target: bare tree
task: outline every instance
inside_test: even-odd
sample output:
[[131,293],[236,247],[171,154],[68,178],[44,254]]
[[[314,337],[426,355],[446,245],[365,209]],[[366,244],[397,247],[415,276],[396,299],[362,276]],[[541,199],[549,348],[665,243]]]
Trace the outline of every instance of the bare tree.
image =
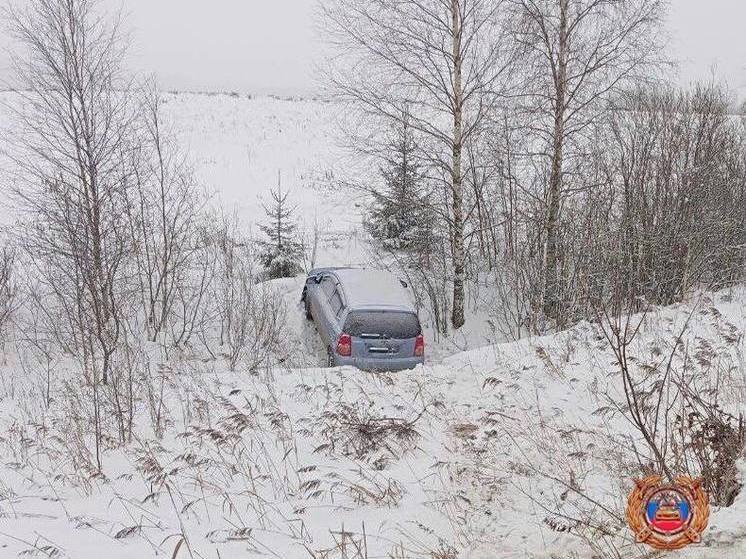
[[[623,303],[634,310],[641,310],[640,301],[664,305],[685,299],[694,289],[729,286],[743,277],[746,252],[744,201],[744,135],[742,125],[729,114],[728,93],[716,85],[697,86],[686,92],[662,85],[637,87],[614,95],[607,104],[608,112],[587,128],[588,144],[582,147],[582,160],[575,155],[564,167],[562,212],[558,221],[558,313],[548,322],[543,311],[543,248],[545,244],[545,201],[546,155],[527,158],[534,166],[526,167],[526,158],[515,152],[531,145],[532,135],[519,131],[506,137],[499,151],[504,222],[501,233],[503,262],[495,272],[500,317],[509,337],[519,335],[524,328],[533,333],[562,327],[591,316],[600,299],[617,290],[616,281],[625,282]],[[623,269],[622,280],[615,277]]]
[[682,300],[693,287],[729,285],[743,277],[746,254],[746,170],[744,158],[744,137],[742,128],[729,114],[727,92],[718,87],[700,85],[689,91],[678,91],[669,87],[635,89],[620,96],[615,103],[617,108],[610,115],[607,172],[620,203],[617,233],[622,240],[617,261],[635,292],[658,304],[668,304]]
[[127,190],[131,185],[131,170],[128,164],[131,132],[136,126],[127,91],[129,85],[118,65],[124,51],[118,22],[104,19],[95,0],[32,0],[23,8],[10,8],[9,15],[11,31],[25,53],[14,60],[24,102],[16,112],[20,129],[11,153],[19,171],[15,193],[28,218],[20,235],[24,247],[36,265],[36,272],[47,293],[44,303],[52,302],[66,319],[70,348],[80,357],[89,381],[106,383],[123,326],[125,297],[125,260],[130,249],[126,224]]
[[432,168],[442,182],[443,218],[449,229],[453,286],[452,325],[458,329],[464,324],[465,284],[467,259],[465,241],[464,182],[470,171],[468,159],[464,157],[465,147],[477,136],[493,106],[506,74],[507,64],[504,59],[498,17],[502,2],[497,0],[337,0],[320,8],[328,25],[328,38],[341,54],[329,74],[336,92],[362,114],[368,130],[371,123],[401,122],[405,117],[410,127],[428,142],[427,155]]
[[0,349],[2,349],[5,342],[8,329],[13,313],[17,310],[18,302],[18,292],[15,275],[16,269],[15,262],[16,258],[15,251],[9,246],[3,246],[0,250]]
[[129,205],[133,241],[136,248],[135,256],[139,272],[140,286],[149,337],[153,342],[175,317],[174,308],[180,293],[190,281],[191,266],[199,247],[199,228],[204,201],[198,189],[186,157],[169,133],[163,115],[161,93],[152,85],[145,90],[143,98],[144,132],[137,144],[133,164],[137,188]]
[[213,305],[209,303],[209,298],[220,260],[214,245],[214,228],[207,223],[203,223],[196,228],[196,251],[191,255],[186,280],[178,282],[173,308],[174,322],[172,326],[171,333],[173,344],[177,347],[186,347],[191,344],[193,336],[197,334],[204,346],[213,357],[206,335],[217,315]]
[[665,4],[662,0],[509,0],[514,38],[521,51],[520,63],[525,75],[523,103],[524,113],[529,116],[528,126],[537,134],[540,143],[539,154],[546,159],[548,168],[546,180],[543,252],[543,310],[547,316],[555,319],[560,309],[559,261],[561,257],[560,215],[566,197],[571,191],[566,179],[571,167],[567,160],[584,156],[586,143],[591,139],[590,127],[607,109],[606,102],[612,94],[640,78],[648,78],[660,59],[660,30]]
[[285,309],[281,300],[271,288],[259,283],[254,268],[255,255],[246,241],[241,239],[234,221],[224,216],[220,228],[214,232],[213,247],[218,254],[217,277],[213,286],[213,299],[217,307],[217,315],[220,325],[220,344],[224,349],[223,353],[230,367],[233,372],[241,365],[247,370],[253,371],[263,364],[281,348],[280,341],[285,318]]

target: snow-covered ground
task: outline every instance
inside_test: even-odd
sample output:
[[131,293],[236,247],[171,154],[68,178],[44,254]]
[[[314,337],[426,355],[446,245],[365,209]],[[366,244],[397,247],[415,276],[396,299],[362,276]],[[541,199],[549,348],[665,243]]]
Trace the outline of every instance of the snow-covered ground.
[[[166,384],[165,435],[158,440],[146,404],[138,415],[138,436],[125,448],[104,453],[104,476],[91,476],[91,458],[75,444],[75,412],[62,404],[44,412],[32,385],[12,363],[1,369],[2,421],[0,488],[0,557],[24,554],[82,559],[171,556],[183,539],[178,557],[277,557],[285,559],[317,557],[452,558],[494,559],[596,557],[604,545],[615,546],[625,558],[642,556],[623,523],[624,500],[637,469],[628,444],[638,439],[620,417],[599,412],[622,397],[612,355],[595,326],[583,324],[557,335],[491,346],[451,356],[441,363],[400,374],[367,374],[350,368],[277,370],[261,375],[230,374],[218,364],[172,360],[158,368]],[[746,290],[719,293],[698,305],[682,347],[701,347],[732,373],[723,405],[732,410],[744,409],[746,380],[743,360]],[[746,496],[744,492],[733,507],[714,511],[704,544],[676,554],[686,559],[736,559],[746,555]],[[683,305],[651,313],[632,349],[636,368],[650,365],[675,342],[673,333],[687,318],[693,306]],[[585,534],[599,543],[597,550],[575,533],[583,532],[574,519],[594,519],[609,535]]]
[[[349,368],[321,369],[323,353],[312,325],[305,321],[298,300],[303,278],[273,282],[288,307],[288,342],[294,349],[285,367],[254,375],[229,372],[221,361],[162,353],[157,345],[150,346],[152,370],[142,372],[142,382],[164,396],[165,407],[154,406],[151,393],[138,397],[133,440],[123,448],[112,442],[103,454],[103,475],[96,474],[84,417],[91,417],[91,401],[82,397],[73,372],[66,386],[61,362],[51,405],[44,403],[45,378],[30,373],[23,356],[5,353],[0,375],[0,558],[21,556],[84,559],[122,559],[150,557],[232,559],[254,556],[287,559],[579,559],[644,557],[645,549],[635,545],[622,520],[626,496],[639,469],[630,445],[641,443],[627,422],[608,408],[624,399],[613,356],[597,327],[586,323],[560,334],[510,343],[495,343],[485,326],[488,313],[473,306],[471,333],[429,347],[429,365],[399,374],[368,374]],[[319,101],[169,93],[166,106],[178,138],[193,155],[197,175],[227,212],[234,211],[248,229],[264,216],[257,199],[276,183],[278,172],[297,203],[305,231],[322,231],[318,265],[367,265],[374,258],[361,231],[360,201],[354,194],[329,188],[333,177],[348,171],[349,159],[335,141],[335,106]],[[680,328],[694,309],[691,325],[674,357],[676,367],[691,353],[704,385],[727,381],[722,405],[735,413],[746,409],[746,288],[719,293],[650,314],[631,350],[635,370],[647,370],[673,349]],[[674,555],[686,559],[740,559],[746,556],[746,491],[731,508],[714,511],[704,543]],[[727,379],[712,376],[725,369]]]
[[228,211],[237,212],[241,222],[249,226],[266,218],[259,200],[277,185],[279,175],[283,190],[289,190],[293,201],[298,207],[298,216],[310,227],[316,219],[324,231],[357,229],[360,218],[348,196],[331,191],[331,181],[336,170],[344,166],[348,160],[343,149],[337,146],[334,130],[337,121],[333,104],[324,101],[224,95],[220,94],[171,93],[163,95],[165,115],[172,122],[172,130],[182,146],[190,153],[198,179]]

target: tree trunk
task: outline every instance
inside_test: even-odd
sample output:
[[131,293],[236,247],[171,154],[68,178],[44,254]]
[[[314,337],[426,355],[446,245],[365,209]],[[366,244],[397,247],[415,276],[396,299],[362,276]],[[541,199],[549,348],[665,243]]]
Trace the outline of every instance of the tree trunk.
[[464,292],[465,268],[463,197],[462,155],[463,131],[463,101],[461,44],[462,40],[462,24],[460,12],[459,0],[451,0],[451,8],[453,39],[453,139],[452,162],[452,183],[453,225],[452,254],[454,271],[453,286],[453,302],[451,323],[456,330],[465,324],[464,307],[465,294]]
[[560,20],[559,41],[557,66],[553,73],[555,93],[553,139],[551,169],[550,169],[544,264],[545,282],[544,286],[543,309],[545,315],[551,318],[558,318],[560,294],[558,272],[558,240],[559,218],[562,190],[563,156],[565,125],[565,114],[567,89],[568,31],[568,6],[569,0],[559,0],[560,8]]

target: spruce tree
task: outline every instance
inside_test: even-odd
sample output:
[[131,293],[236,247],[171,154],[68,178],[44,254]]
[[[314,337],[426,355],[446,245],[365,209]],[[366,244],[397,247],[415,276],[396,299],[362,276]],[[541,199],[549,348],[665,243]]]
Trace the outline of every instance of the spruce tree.
[[383,180],[384,188],[373,192],[373,202],[366,221],[366,226],[372,237],[381,242],[386,249],[401,251],[418,250],[423,238],[428,236],[429,227],[428,210],[423,194],[424,173],[418,160],[419,147],[406,117],[396,127],[387,148],[387,154],[379,171]]
[[296,208],[288,203],[289,192],[283,193],[278,175],[278,184],[276,190],[271,190],[271,201],[269,205],[262,204],[267,216],[267,222],[258,226],[267,239],[257,241],[260,248],[259,259],[266,272],[267,277],[271,279],[293,277],[302,271],[303,246],[297,239],[297,225],[293,215]]

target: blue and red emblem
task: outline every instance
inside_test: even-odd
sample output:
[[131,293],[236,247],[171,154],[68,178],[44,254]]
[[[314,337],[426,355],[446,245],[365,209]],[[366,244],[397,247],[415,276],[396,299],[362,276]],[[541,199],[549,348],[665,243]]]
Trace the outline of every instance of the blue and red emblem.
[[660,534],[666,536],[671,536],[681,533],[686,530],[692,520],[692,507],[688,497],[682,492],[674,488],[669,487],[659,490],[651,495],[646,504],[646,519],[649,527]]
[[662,476],[655,475],[635,482],[635,487],[629,497],[626,514],[629,525],[636,537],[637,543],[644,543],[658,550],[673,550],[680,549],[694,543],[700,543],[702,534],[707,526],[709,518],[709,498],[702,488],[702,482],[686,476],[678,476],[673,483],[664,483]]

